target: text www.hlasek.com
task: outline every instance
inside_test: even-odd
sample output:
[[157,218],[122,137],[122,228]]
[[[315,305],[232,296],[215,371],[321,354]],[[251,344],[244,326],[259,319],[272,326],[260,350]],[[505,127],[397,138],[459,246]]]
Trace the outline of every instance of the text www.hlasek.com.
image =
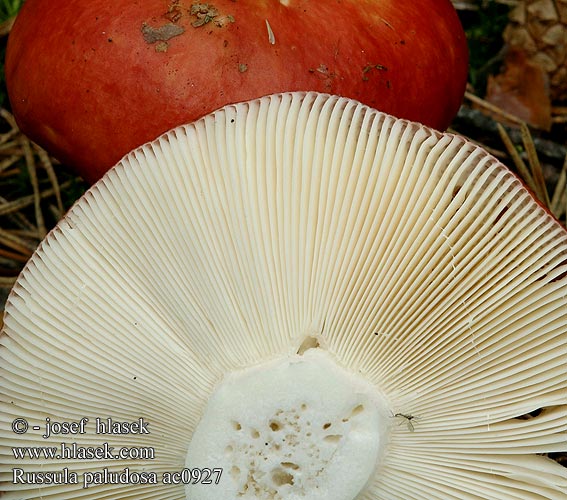
[[107,443],[97,447],[87,447],[79,446],[75,443],[69,444],[61,443],[59,447],[24,447],[12,448],[13,454],[15,459],[52,459],[87,460],[132,459],[153,460],[155,457],[155,450],[151,447],[123,447],[116,450]]

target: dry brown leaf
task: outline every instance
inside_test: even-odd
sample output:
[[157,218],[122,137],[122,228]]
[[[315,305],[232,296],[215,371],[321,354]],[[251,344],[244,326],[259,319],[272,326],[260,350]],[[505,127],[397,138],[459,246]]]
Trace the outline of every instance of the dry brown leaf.
[[524,52],[516,50],[510,50],[507,54],[503,72],[495,76],[490,76],[488,80],[486,100],[534,127],[540,129],[548,131],[552,126],[551,103],[547,75],[543,69],[536,63],[528,59]]

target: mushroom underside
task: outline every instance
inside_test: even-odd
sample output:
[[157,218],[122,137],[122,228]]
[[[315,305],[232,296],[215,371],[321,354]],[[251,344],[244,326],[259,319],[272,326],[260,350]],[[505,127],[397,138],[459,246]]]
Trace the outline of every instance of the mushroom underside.
[[[567,494],[567,471],[541,454],[566,450],[567,412],[567,233],[532,197],[515,176],[486,152],[463,139],[385,115],[349,99],[313,93],[287,93],[225,107],[192,124],[175,129],[129,154],[85,194],[41,245],[24,270],[9,297],[0,344],[1,369],[0,491],[5,499],[220,498],[366,500],[389,499],[556,499]],[[76,449],[108,447],[132,452],[116,458],[70,458],[61,453],[62,442]],[[59,458],[17,458],[13,450],[55,446]],[[219,484],[203,483],[203,469],[222,469]],[[96,432],[110,422],[125,423],[120,429],[140,432]]]

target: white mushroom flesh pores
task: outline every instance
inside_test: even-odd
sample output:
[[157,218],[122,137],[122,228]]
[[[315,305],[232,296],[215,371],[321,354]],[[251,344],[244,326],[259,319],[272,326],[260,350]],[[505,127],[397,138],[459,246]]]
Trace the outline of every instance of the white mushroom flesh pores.
[[[567,232],[535,202],[518,180],[494,158],[465,140],[384,115],[345,98],[296,92],[229,106],[134,151],[86,193],[40,247],[20,277],[6,305],[5,325],[1,338],[0,490],[3,499],[297,499],[360,500],[439,499],[566,499],[567,470],[541,454],[567,450]],[[154,456],[85,458],[16,458],[13,449],[59,446],[156,451]],[[95,432],[95,420],[137,423],[149,432],[106,434]],[[48,422],[80,423],[86,417],[85,432],[44,436]],[[218,484],[207,484],[186,472],[222,468]],[[38,479],[49,470],[54,473],[49,484]],[[295,442],[280,441],[283,428]]]
[[[214,464],[229,473],[218,488],[210,488],[208,484],[195,483],[187,486],[187,498],[204,500],[220,498],[271,499],[295,498],[352,500],[362,491],[372,477],[384,450],[389,417],[385,400],[378,395],[375,387],[367,381],[339,368],[326,352],[319,349],[310,349],[301,356],[292,356],[234,374],[215,391],[189,445],[186,465],[190,470],[206,464]],[[346,470],[350,471],[347,479],[342,472]]]

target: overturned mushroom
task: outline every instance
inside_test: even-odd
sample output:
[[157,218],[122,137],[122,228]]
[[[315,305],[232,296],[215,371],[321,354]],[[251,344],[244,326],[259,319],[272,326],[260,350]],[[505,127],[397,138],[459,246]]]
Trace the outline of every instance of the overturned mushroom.
[[[174,130],[128,155],[81,199],[43,243],[21,275],[9,299],[1,341],[2,441],[1,490],[7,499],[135,498],[369,500],[377,499],[560,498],[567,494],[567,471],[540,454],[566,450],[567,410],[567,234],[507,169],[481,149],[460,138],[387,116],[350,100],[311,93],[291,93],[228,106],[192,124]],[[116,458],[17,459],[15,447],[57,446],[62,442],[79,449],[112,447]],[[48,422],[61,424],[45,438]],[[51,484],[37,480],[52,470]]]

